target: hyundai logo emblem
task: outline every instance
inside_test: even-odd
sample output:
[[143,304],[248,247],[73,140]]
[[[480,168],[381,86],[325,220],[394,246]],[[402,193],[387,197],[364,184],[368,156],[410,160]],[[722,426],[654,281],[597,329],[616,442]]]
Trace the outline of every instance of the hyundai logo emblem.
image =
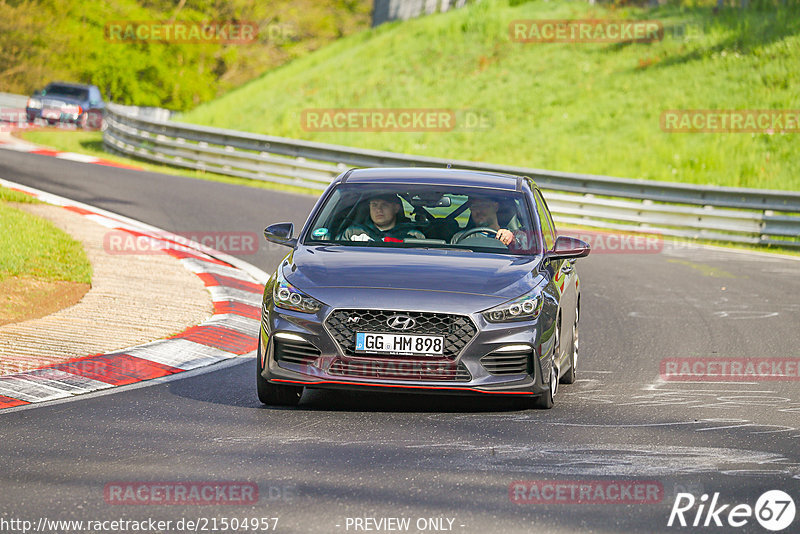
[[416,325],[416,321],[411,317],[407,315],[398,314],[390,317],[387,321],[388,326],[396,330],[407,330],[412,329]]

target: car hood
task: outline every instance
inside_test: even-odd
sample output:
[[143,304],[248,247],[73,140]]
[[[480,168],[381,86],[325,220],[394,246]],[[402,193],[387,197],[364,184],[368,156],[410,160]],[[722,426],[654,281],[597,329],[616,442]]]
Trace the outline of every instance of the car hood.
[[397,290],[411,290],[454,295],[491,297],[502,301],[519,296],[532,289],[536,285],[537,268],[542,256],[521,256],[432,249],[399,249],[335,246],[305,247],[301,246],[282,263],[283,273],[287,280],[300,289],[310,291],[324,300],[324,295],[314,289],[337,288],[366,289],[385,289],[397,294]]
[[67,104],[74,105],[79,105],[84,106],[88,102],[84,99],[54,93],[52,94],[48,94],[45,96],[34,97],[44,101],[58,101],[63,102]]

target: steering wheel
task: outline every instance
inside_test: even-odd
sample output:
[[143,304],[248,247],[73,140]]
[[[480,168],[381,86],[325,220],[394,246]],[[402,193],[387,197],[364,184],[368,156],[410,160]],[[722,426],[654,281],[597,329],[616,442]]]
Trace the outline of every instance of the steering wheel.
[[478,227],[466,231],[462,234],[454,244],[459,243],[469,237],[476,234],[483,233],[487,235],[487,237],[495,238],[497,234],[498,230],[493,229],[488,227]]

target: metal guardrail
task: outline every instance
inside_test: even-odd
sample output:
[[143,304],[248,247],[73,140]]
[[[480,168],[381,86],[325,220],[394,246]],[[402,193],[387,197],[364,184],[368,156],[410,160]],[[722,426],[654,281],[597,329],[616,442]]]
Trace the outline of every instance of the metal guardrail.
[[114,107],[117,113],[121,113],[126,115],[161,121],[169,121],[172,115],[172,111],[164,108],[146,106],[133,106],[118,104],[112,104]]
[[108,104],[103,139],[106,150],[163,164],[227,175],[294,185],[320,190],[325,188],[335,176],[350,167],[444,167],[449,164],[456,168],[531,176],[546,192],[549,206],[558,222],[608,229],[650,233],[671,236],[800,248],[800,192],[689,185],[655,181],[569,173],[493,164],[435,158],[347,147],[138,117],[113,104]]
[[13,94],[0,92],[0,130],[5,130],[7,124],[11,124],[13,128],[23,128],[27,127],[27,116],[25,111],[25,107],[27,102],[27,97]]
[[0,92],[0,107],[3,107],[19,109],[24,109],[26,105],[28,98],[26,96]]

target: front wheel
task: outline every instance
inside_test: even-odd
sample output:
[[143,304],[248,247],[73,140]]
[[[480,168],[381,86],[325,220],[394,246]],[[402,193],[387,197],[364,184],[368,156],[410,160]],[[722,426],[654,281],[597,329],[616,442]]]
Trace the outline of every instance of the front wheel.
[[576,377],[578,358],[579,343],[578,320],[578,310],[576,310],[575,320],[572,331],[572,351],[570,359],[570,368],[561,379],[561,383],[568,384],[572,384],[576,381]]
[[550,367],[550,373],[547,391],[535,398],[532,404],[534,408],[541,409],[549,409],[553,407],[559,381],[558,369],[556,365],[560,351],[560,318],[554,333],[555,336],[552,360]]
[[556,365],[552,365],[548,386],[549,386],[547,391],[534,399],[532,406],[537,409],[551,409],[554,404],[554,398],[557,390],[558,378]]
[[269,383],[262,375],[263,369],[262,365],[260,339],[256,359],[256,364],[257,372],[256,381],[258,397],[261,402],[266,405],[277,406],[298,406],[304,388],[301,386],[286,386]]

